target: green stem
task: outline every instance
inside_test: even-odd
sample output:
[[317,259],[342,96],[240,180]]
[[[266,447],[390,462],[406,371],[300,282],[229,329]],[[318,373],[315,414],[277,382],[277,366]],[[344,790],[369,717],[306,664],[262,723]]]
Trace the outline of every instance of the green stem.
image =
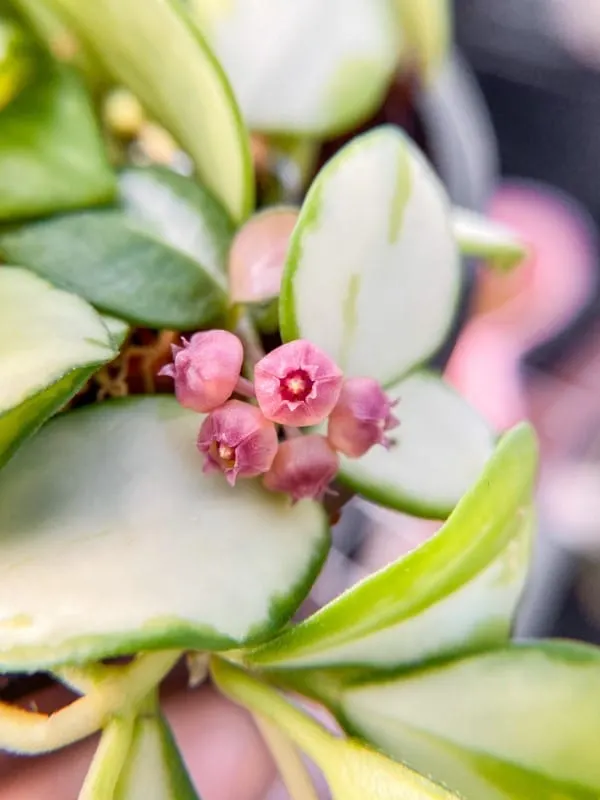
[[400,800],[458,800],[457,796],[405,766],[354,740],[335,737],[307,714],[301,711],[256,677],[215,656],[210,663],[214,682],[226,696],[277,726],[320,767],[328,783],[333,800]]
[[216,657],[211,660],[211,672],[214,682],[226,696],[279,727],[314,761],[318,764],[322,761],[324,752],[331,749],[332,735],[308,715],[293,706],[276,691],[248,673],[230,663]]
[[[126,713],[137,706],[171,669],[181,656],[181,651],[171,650],[138,656],[133,662],[117,670],[113,669],[91,689],[90,693],[57,712],[49,715],[31,712],[4,703],[0,704],[0,749],[19,753],[34,754],[56,750],[90,735],[105,725],[111,717]],[[72,682],[78,681],[76,675]]]
[[101,798],[113,798],[118,781],[128,757],[133,738],[136,717],[132,714],[124,717],[118,717],[110,721],[103,733],[82,787],[78,796],[78,800],[97,800]]
[[104,681],[113,676],[115,677],[122,673],[122,667],[102,664],[103,663],[94,663],[89,665],[79,666],[69,666],[60,668],[53,671],[55,677],[72,690],[82,695],[89,694],[94,690]]
[[255,713],[254,720],[275,761],[291,800],[318,800],[312,781],[298,751],[289,739],[274,725],[264,717]]

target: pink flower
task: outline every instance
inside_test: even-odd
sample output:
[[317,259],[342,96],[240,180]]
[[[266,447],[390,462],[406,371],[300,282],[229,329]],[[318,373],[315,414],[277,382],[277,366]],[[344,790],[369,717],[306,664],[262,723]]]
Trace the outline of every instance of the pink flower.
[[333,448],[351,458],[357,458],[363,455],[374,445],[379,443],[387,447],[391,446],[392,440],[384,434],[398,425],[400,421],[390,412],[395,403],[391,402],[376,380],[368,378],[351,378],[345,381],[337,404],[330,415],[328,423],[328,439]]
[[248,478],[256,476],[269,470],[277,452],[278,440],[276,429],[272,422],[266,420],[260,410],[254,406],[239,400],[230,400],[209,414],[203,422],[199,432],[197,443],[198,448],[206,457],[204,472],[222,471],[232,487],[238,477]]
[[264,477],[264,484],[269,490],[288,493],[295,502],[304,498],[321,499],[330,483],[335,477],[339,468],[339,458],[322,435],[313,434],[290,439],[280,444],[271,468]]
[[254,375],[254,386],[258,403],[265,416],[274,422],[298,427],[314,425],[322,421],[331,412],[337,401],[342,387],[342,372],[332,360],[318,348],[306,340],[297,340],[281,346],[269,353],[256,364]]
[[226,330],[211,330],[194,334],[189,342],[182,338],[183,346],[173,346],[173,363],[162,368],[158,374],[174,377],[176,397],[181,405],[198,412],[205,413],[212,410],[226,401],[232,394],[240,377],[243,359],[243,346],[236,336]]

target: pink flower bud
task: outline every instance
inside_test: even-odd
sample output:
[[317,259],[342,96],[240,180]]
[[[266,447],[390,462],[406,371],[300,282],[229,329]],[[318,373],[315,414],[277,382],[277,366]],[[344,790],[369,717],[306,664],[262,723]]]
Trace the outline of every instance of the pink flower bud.
[[286,208],[270,208],[257,214],[241,227],[234,238],[229,253],[229,291],[231,301],[237,303],[261,302],[277,296],[280,292],[281,280],[290,238],[298,217],[298,211]]
[[333,448],[351,458],[357,458],[363,455],[374,445],[379,443],[387,447],[393,442],[384,433],[399,425],[399,421],[391,412],[391,408],[396,404],[390,401],[377,381],[369,378],[351,378],[345,381],[337,404],[330,415],[328,423],[328,439]]
[[329,484],[335,477],[339,468],[339,458],[322,435],[312,434],[287,440],[280,445],[271,468],[264,478],[264,484],[269,490],[289,493],[294,502],[304,498],[321,499]]
[[243,346],[236,336],[226,330],[211,330],[194,334],[189,342],[182,338],[183,347],[172,345],[173,355],[173,363],[162,368],[158,375],[166,375],[174,378],[176,396],[180,404],[185,407],[201,413],[205,413],[212,410],[226,401],[232,395],[240,375],[243,359]]
[[254,386],[258,403],[267,418],[277,423],[299,427],[313,425],[322,421],[331,412],[337,401],[342,387],[342,372],[332,360],[318,348],[306,340],[297,340],[281,346],[269,353],[255,365]]
[[278,440],[276,429],[272,422],[266,420],[260,410],[254,406],[239,400],[230,400],[207,416],[200,429],[197,444],[198,448],[206,457],[204,468],[205,472],[222,471],[230,484],[234,485],[238,477],[251,478],[268,471],[277,452]]

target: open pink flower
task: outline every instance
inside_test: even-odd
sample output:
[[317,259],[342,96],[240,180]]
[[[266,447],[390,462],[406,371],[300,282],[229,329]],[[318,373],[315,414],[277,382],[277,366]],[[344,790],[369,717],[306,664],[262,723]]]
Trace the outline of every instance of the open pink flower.
[[294,438],[281,443],[271,467],[264,478],[264,484],[269,490],[288,493],[294,502],[306,498],[321,499],[330,483],[335,477],[339,468],[339,458],[323,436],[314,434]]
[[314,425],[326,418],[337,402],[342,387],[342,372],[332,360],[318,348],[306,340],[297,340],[278,347],[256,363],[254,375],[254,386],[258,403],[265,416],[274,422],[298,427]]
[[395,403],[391,402],[377,381],[370,378],[350,378],[344,382],[339,399],[328,420],[328,439],[333,448],[353,459],[362,456],[374,445],[379,443],[387,447],[393,442],[385,433],[400,424],[398,420],[390,411]]
[[183,346],[173,346],[173,363],[165,366],[160,370],[159,375],[167,375],[174,378],[176,397],[182,406],[203,413],[210,411],[224,403],[232,394],[240,377],[243,359],[243,347],[239,339],[233,334],[224,330],[210,330],[194,334],[189,342],[182,338]]
[[205,472],[218,471],[223,472],[230,485],[234,485],[238,477],[249,478],[266,472],[271,466],[277,452],[278,440],[275,426],[265,418],[259,409],[247,403],[237,400],[231,400],[210,413],[203,422],[199,432],[197,444],[198,448],[206,457],[204,468]]

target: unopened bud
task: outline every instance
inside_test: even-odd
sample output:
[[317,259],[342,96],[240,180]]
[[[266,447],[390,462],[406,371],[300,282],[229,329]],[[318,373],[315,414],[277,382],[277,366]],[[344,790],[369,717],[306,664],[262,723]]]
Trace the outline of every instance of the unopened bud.
[[339,468],[339,458],[323,436],[315,434],[290,439],[280,444],[271,468],[264,478],[264,484],[268,489],[289,494],[294,502],[306,498],[321,499],[325,493],[329,484],[335,477]]
[[239,339],[230,332],[222,330],[211,330],[194,334],[188,342],[182,339],[183,346],[172,346],[173,354],[173,363],[162,368],[158,375],[167,375],[174,379],[176,397],[182,406],[201,413],[209,412],[219,406],[231,397],[240,376],[243,359],[243,347]]
[[298,427],[314,425],[325,419],[336,404],[342,387],[342,372],[332,360],[318,348],[306,340],[297,340],[278,347],[263,358],[255,365],[254,386],[258,403],[267,418],[277,423]]
[[118,136],[125,138],[134,138],[144,123],[145,117],[143,109],[138,99],[126,89],[119,87],[110,92],[106,98],[103,113],[104,119],[110,130]]
[[234,485],[238,477],[247,478],[255,477],[268,471],[272,464],[278,448],[278,441],[276,429],[272,422],[266,420],[259,409],[247,403],[237,400],[231,400],[207,415],[200,429],[197,444],[198,448],[206,457],[204,468],[206,472],[217,471],[223,472],[230,485]]
[[231,301],[239,303],[252,303],[263,302],[279,295],[284,265],[291,235],[297,220],[298,212],[287,208],[271,208],[256,215],[243,225],[234,238],[229,255],[229,284]]
[[328,425],[328,439],[333,448],[351,458],[357,458],[363,455],[374,445],[379,443],[387,447],[393,442],[385,433],[400,424],[391,411],[393,405],[377,381],[369,378],[350,378],[344,382],[339,399],[329,418]]

